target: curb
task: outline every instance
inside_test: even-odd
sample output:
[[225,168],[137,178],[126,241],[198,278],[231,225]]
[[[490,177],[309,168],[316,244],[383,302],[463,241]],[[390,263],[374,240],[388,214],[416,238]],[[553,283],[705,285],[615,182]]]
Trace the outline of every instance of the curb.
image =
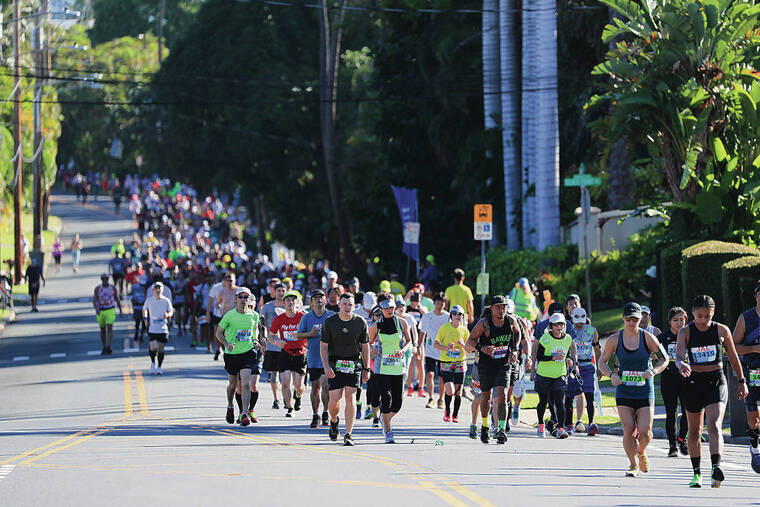
[[[749,443],[749,437],[744,436],[740,437],[736,437],[724,434],[724,442],[729,444],[748,445]],[[600,426],[600,434],[623,436],[623,429],[618,427],[610,427]],[[653,437],[656,439],[667,439],[667,435],[664,428],[653,428]]]

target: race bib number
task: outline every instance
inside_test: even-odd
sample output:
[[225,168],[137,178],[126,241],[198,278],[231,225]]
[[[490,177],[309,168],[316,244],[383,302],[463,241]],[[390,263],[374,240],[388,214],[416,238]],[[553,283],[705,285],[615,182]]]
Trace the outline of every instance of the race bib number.
[[564,361],[565,357],[565,353],[564,349],[560,348],[557,348],[551,351],[552,358],[553,357],[558,354],[561,355],[561,359],[552,359],[555,361]]
[[754,387],[760,387],[760,369],[752,369],[754,370],[749,370],[749,386]]
[[643,386],[646,384],[646,380],[643,375],[644,371],[623,371],[620,377],[623,385],[630,386]]
[[384,355],[382,358],[382,366],[393,367],[401,366],[403,363],[403,358],[389,355]]
[[348,373],[350,374],[355,372],[356,365],[354,361],[348,360],[336,360],[335,369],[339,372],[344,373]]
[[696,347],[691,347],[691,354],[695,364],[708,363],[716,360],[717,356],[717,349],[716,345],[710,345],[706,346]]
[[591,344],[587,343],[580,343],[576,344],[578,359],[581,360],[590,360],[592,357],[592,348]]
[[163,324],[165,319],[163,318],[153,318],[152,321],[154,324],[161,325]]
[[672,343],[667,345],[667,351],[670,361],[675,361],[676,357],[677,344],[676,343]]
[[446,355],[451,358],[457,359],[461,357],[461,349],[456,348],[458,349],[450,349],[446,350]]
[[291,331],[287,331],[283,332],[283,340],[288,342],[296,340],[295,336],[295,332]]
[[500,359],[506,357],[507,354],[509,349],[508,346],[495,346],[492,353],[492,357],[495,359]]
[[237,330],[236,333],[235,337],[237,342],[251,341],[252,335],[252,333],[250,329],[240,329],[242,330]]

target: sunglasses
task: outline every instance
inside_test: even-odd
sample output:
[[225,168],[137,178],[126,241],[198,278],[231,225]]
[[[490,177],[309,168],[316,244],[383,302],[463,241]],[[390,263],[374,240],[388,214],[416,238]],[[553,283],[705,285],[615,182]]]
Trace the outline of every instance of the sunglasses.
[[563,322],[558,322],[560,323],[553,323],[550,325],[555,326],[564,326],[567,324]]
[[249,299],[249,296],[245,294],[241,294],[236,297],[239,299]]
[[635,322],[640,320],[640,318],[634,317],[624,317],[624,321],[627,322]]
[[454,317],[459,317],[463,316],[463,314],[456,312],[451,312],[451,316]]

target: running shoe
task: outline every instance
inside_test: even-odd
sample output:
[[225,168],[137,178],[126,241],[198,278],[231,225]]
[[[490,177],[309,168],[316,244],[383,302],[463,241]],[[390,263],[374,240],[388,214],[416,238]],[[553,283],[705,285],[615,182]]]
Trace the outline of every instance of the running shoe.
[[568,438],[569,435],[568,434],[563,428],[559,428],[556,432],[556,438],[559,439],[564,439]]
[[443,420],[445,422],[450,422],[450,420],[451,420],[449,411],[445,411],[444,413]]
[[636,426],[633,433],[633,437],[634,439],[638,439],[639,434],[638,427]]
[[469,438],[473,439],[477,439],[477,427],[475,424],[471,424],[470,427],[469,434]]
[[362,406],[361,402],[358,402],[356,405],[357,408],[355,409],[357,410],[356,415],[356,419],[359,420],[362,418]]
[[252,410],[251,409],[248,413],[249,418],[252,424],[253,423],[258,423],[258,420],[256,415],[254,411]]
[[677,440],[677,444],[679,448],[679,452],[683,455],[688,455],[688,445],[686,440],[682,438],[678,438]]
[[440,409],[444,409],[444,403],[443,399],[439,399],[437,402],[437,408]]
[[345,434],[344,437],[344,446],[354,446],[355,444],[352,438],[351,434]]
[[645,473],[649,472],[650,468],[650,461],[646,453],[647,452],[643,452],[639,454],[637,454],[639,465],[640,470]]
[[418,392],[418,397],[423,397],[423,398],[428,396],[426,392],[422,389],[419,389]]
[[482,443],[487,444],[490,442],[489,428],[484,426],[481,427],[481,432],[480,439]]
[[310,428],[317,428],[319,424],[320,420],[320,419],[319,415],[315,415],[317,414],[313,415],[312,420],[310,424]]
[[505,422],[505,426],[504,431],[507,432],[511,431],[511,427],[510,422],[508,417]]
[[709,442],[706,434],[704,433],[702,433],[700,437],[700,441],[703,443]]
[[242,418],[242,414],[243,413],[239,414],[236,420],[236,422],[238,425],[241,424]]
[[162,369],[161,367],[157,367],[156,370],[156,374],[158,375],[162,375]]
[[506,444],[508,439],[508,438],[505,431],[500,429],[499,429],[496,434],[496,440],[497,444]]
[[380,422],[379,418],[375,417],[373,418],[372,427],[375,428],[379,428],[380,426]]
[[334,422],[330,421],[329,436],[329,438],[333,441],[337,441],[339,430],[338,426],[339,426],[339,419]]
[[554,432],[556,428],[556,423],[557,422],[552,419],[548,419],[545,424],[546,424],[546,428],[547,430],[550,434]]
[[723,472],[719,465],[713,465],[712,469],[711,478],[711,488],[719,488],[725,479],[724,473]]
[[692,488],[701,488],[702,486],[702,478],[701,474],[694,474],[692,481],[689,483],[689,487]]
[[574,426],[570,425],[568,425],[565,429],[565,430],[568,435],[568,436],[572,436],[575,432],[575,430]]
[[545,424],[539,424],[538,427],[537,432],[537,436],[540,438],[544,438],[545,436]]
[[597,424],[593,423],[589,425],[587,435],[590,437],[592,437],[599,433],[599,427]]
[[432,398],[429,398],[427,404],[426,402],[425,408],[435,408],[435,403]]
[[390,430],[385,434],[385,443],[388,444],[394,444],[395,442],[393,432],[394,431]]
[[214,354],[214,358],[213,358],[216,362],[218,359],[220,354],[220,350],[217,349]]
[[287,413],[286,411],[285,417],[293,417],[293,413],[292,415],[293,409],[291,408],[287,408]]
[[575,432],[582,433],[582,432],[586,432],[586,427],[583,423],[582,421],[578,420],[575,425]]
[[639,471],[638,466],[634,464],[635,465],[630,465],[628,469],[625,474],[626,477],[637,477]]
[[295,397],[294,408],[295,411],[300,411],[301,407],[301,397],[299,396],[300,397]]
[[195,340],[193,340],[192,342],[191,340],[190,346],[191,348],[195,348],[197,344]]
[[226,421],[228,424],[232,424],[235,422],[234,407],[229,407],[227,408],[226,417]]
[[412,387],[408,387],[407,392],[407,396],[409,396],[409,397],[413,395],[414,391]]
[[512,411],[511,424],[513,426],[518,426],[519,422],[519,418],[520,408],[519,406],[515,406]]
[[322,413],[322,426],[328,426],[329,424],[329,415],[326,411]]
[[156,366],[155,363],[152,363],[150,364],[149,373],[154,374],[155,374],[156,370]]
[[757,473],[760,473],[760,452],[756,453],[753,453],[751,447],[751,466],[753,470]]
[[364,415],[364,419],[367,420],[372,418],[373,416],[372,409],[369,407],[368,406],[365,410]]
[[272,409],[278,409],[280,408],[279,401],[275,399],[273,402],[272,407]]
[[459,423],[459,421],[458,417],[453,417],[452,415],[451,422],[454,423]]
[[671,444],[669,448],[668,455],[668,457],[678,457],[678,450],[676,445],[675,444]]
[[243,413],[241,419],[241,423],[239,423],[243,426],[248,426],[250,423],[250,421],[247,414],[245,413]]

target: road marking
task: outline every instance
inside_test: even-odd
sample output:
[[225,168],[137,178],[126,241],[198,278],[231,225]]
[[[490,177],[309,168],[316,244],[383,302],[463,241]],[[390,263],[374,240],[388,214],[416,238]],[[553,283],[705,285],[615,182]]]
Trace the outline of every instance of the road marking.
[[29,450],[17,455],[17,456],[0,461],[0,465],[7,464],[33,454],[39,451],[50,448],[68,441],[72,439],[76,438],[92,430],[92,427],[72,434],[55,441],[46,445]]
[[110,431],[114,427],[111,427],[92,432],[84,435],[64,445],[54,448],[35,456],[25,459],[18,464],[22,465],[27,465],[33,462],[51,455],[64,449],[77,445],[97,436]]
[[130,416],[133,414],[132,393],[132,382],[131,375],[129,371],[123,371],[124,389],[124,416]]
[[62,358],[66,357],[66,353],[52,353],[51,355],[50,353],[50,358]]
[[25,361],[30,359],[30,357],[28,356],[15,356],[13,359],[13,361]]
[[81,302],[81,303],[93,301],[92,300],[91,298],[80,298],[76,300],[78,301],[76,302]]
[[418,481],[423,488],[439,497],[440,499],[453,506],[457,506],[458,507],[462,506],[466,507],[467,504],[459,500],[455,497],[449,493],[443,490],[436,485],[432,482],[428,481]]
[[129,353],[139,352],[139,348],[125,348],[122,352]]
[[143,416],[150,416],[148,405],[147,396],[145,388],[143,376],[141,370],[135,370],[135,374],[138,396],[139,403],[140,407],[140,414]]
[[465,487],[458,483],[454,482],[441,480],[442,483],[451,489],[463,496],[473,501],[477,504],[482,506],[495,507],[493,503],[484,498],[473,491]]
[[15,467],[15,465],[3,465],[1,466],[0,467],[0,481],[3,479],[12,472]]
[[173,346],[165,346],[164,349],[166,351],[174,351],[175,349],[175,347]]
[[96,350],[92,351],[88,351],[87,354],[89,356],[100,355],[101,353],[101,351],[99,350]]

